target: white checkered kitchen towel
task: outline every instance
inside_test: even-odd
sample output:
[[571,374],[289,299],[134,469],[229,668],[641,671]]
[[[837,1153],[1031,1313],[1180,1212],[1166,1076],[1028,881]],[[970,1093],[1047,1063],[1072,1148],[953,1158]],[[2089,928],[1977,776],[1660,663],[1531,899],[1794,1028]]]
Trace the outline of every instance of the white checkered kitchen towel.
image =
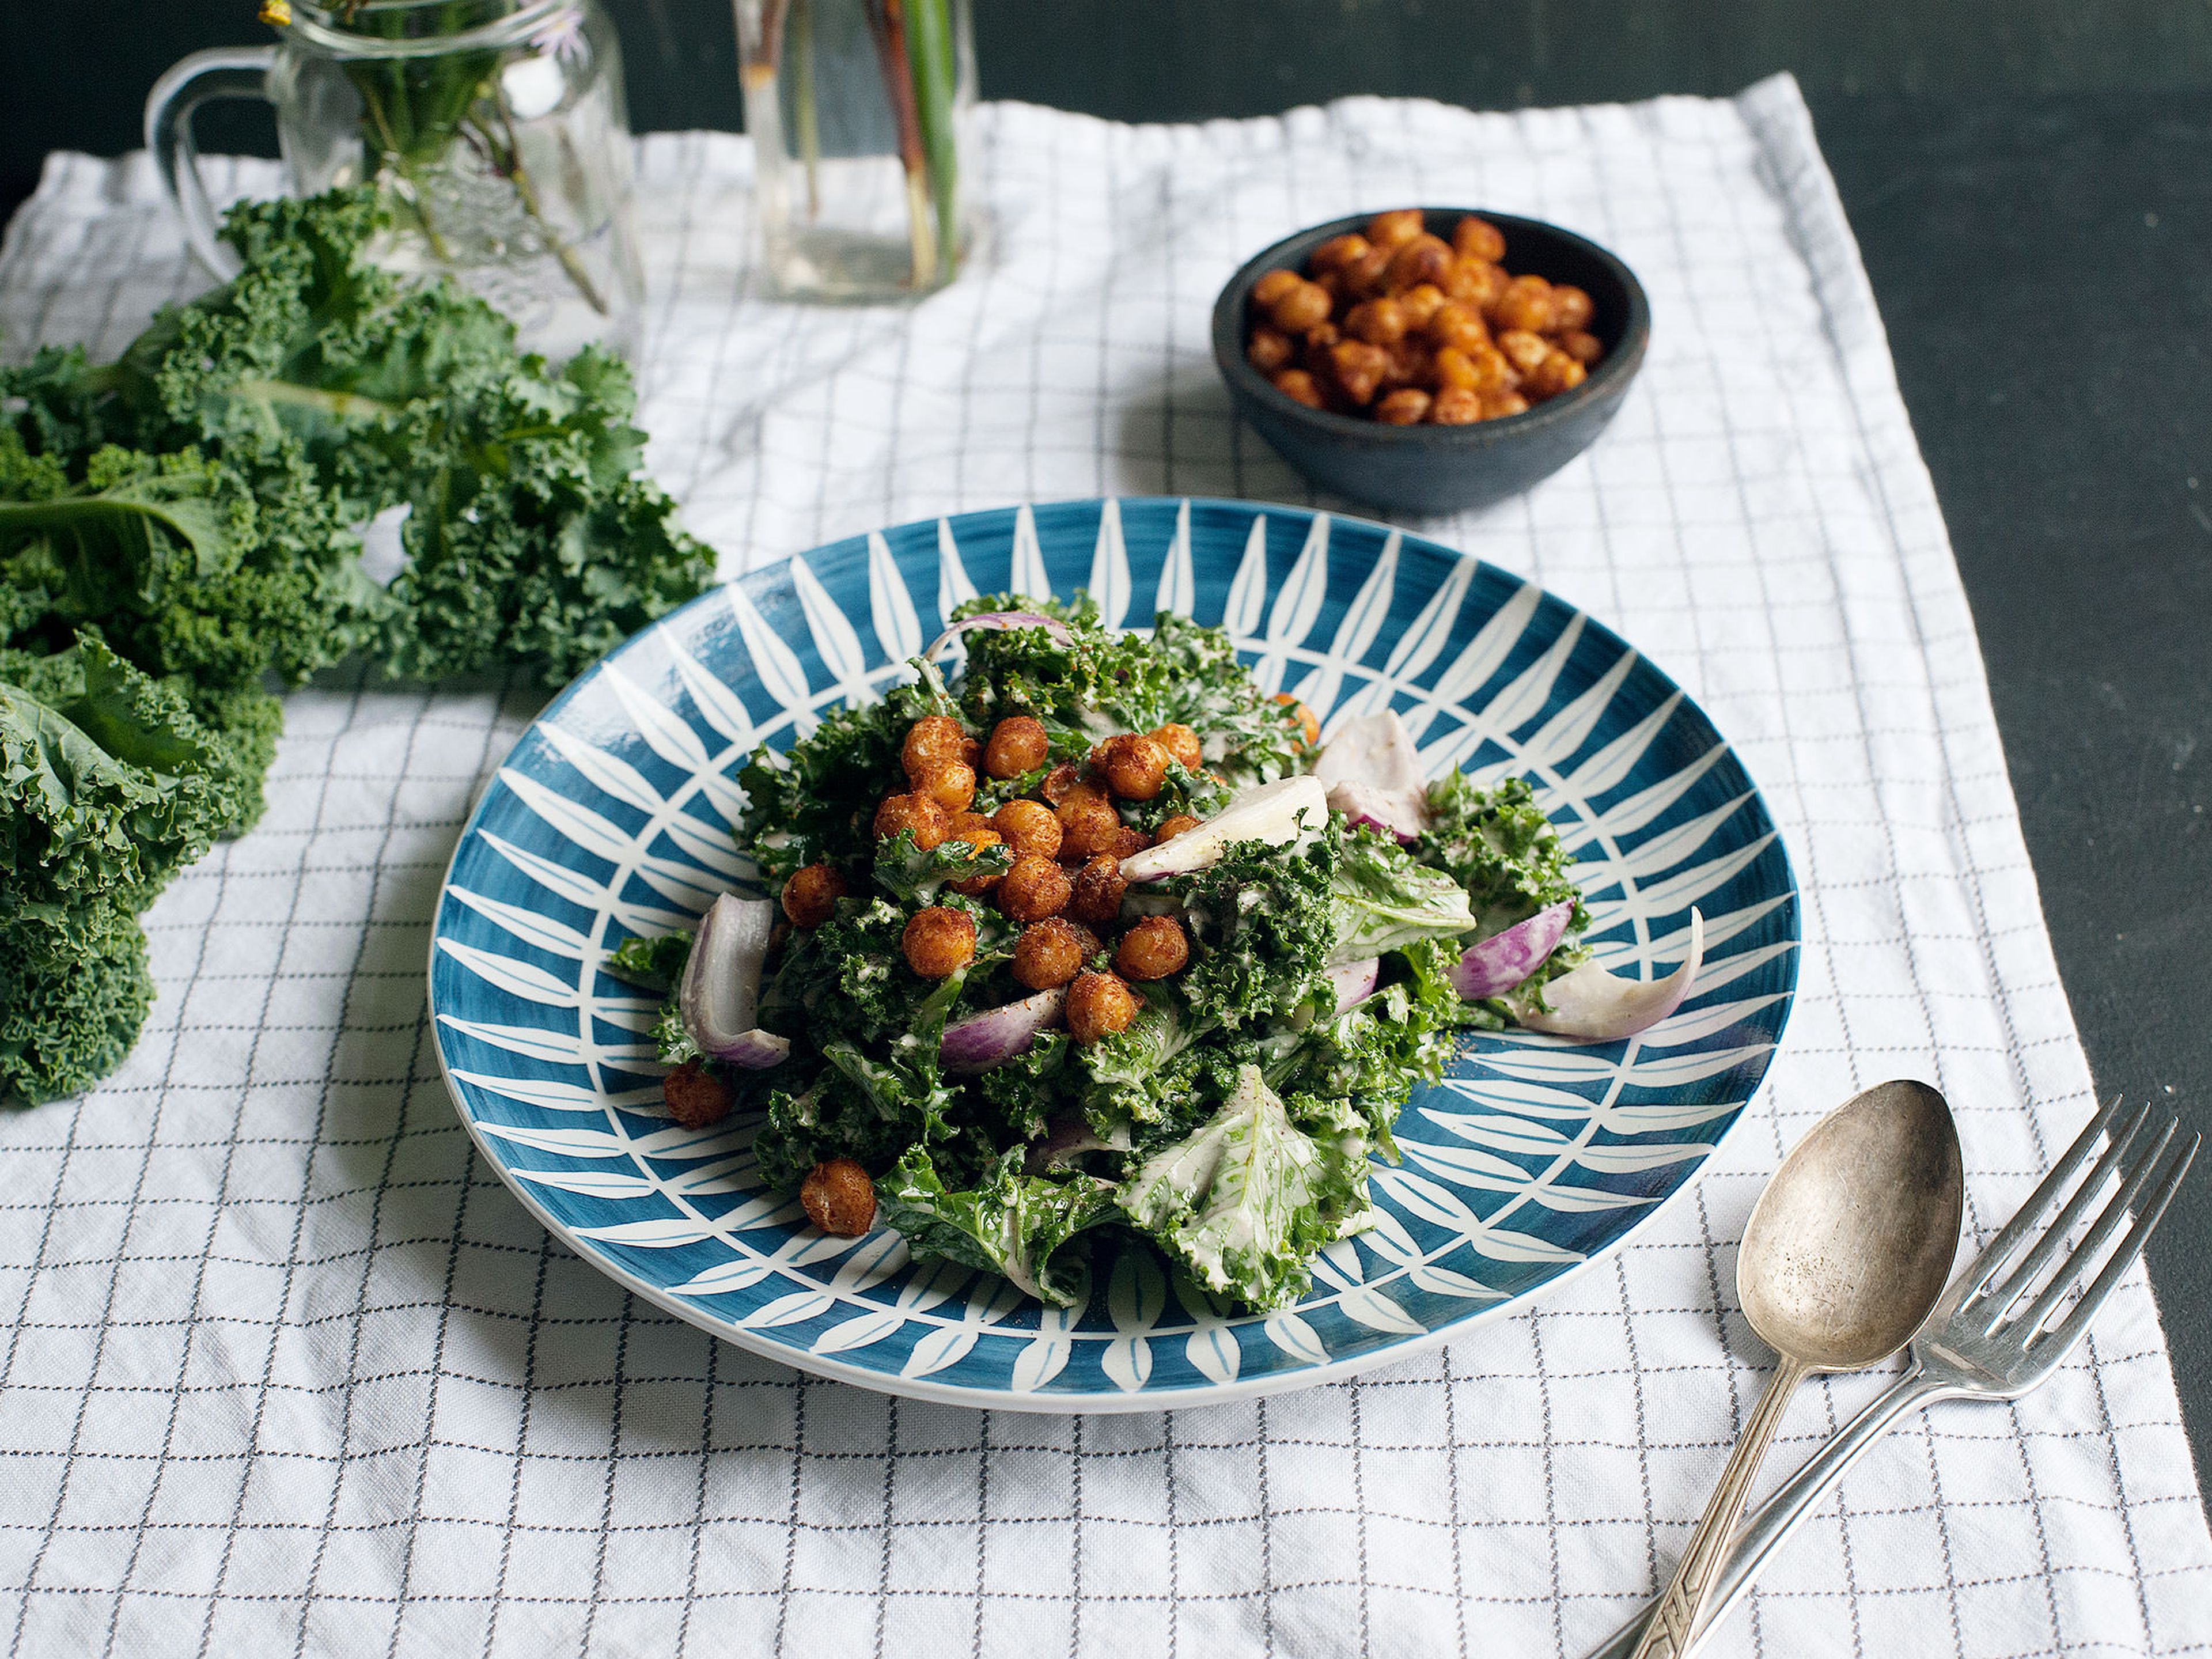
[[[1698,697],[1764,785],[1805,887],[1802,991],[1771,1079],[1687,1206],[1536,1310],[1358,1382],[1174,1415],[1063,1420],[896,1402],[753,1359],[633,1300],[545,1237],[469,1151],[431,1057],[421,971],[438,878],[474,787],[527,719],[528,698],[478,685],[402,691],[343,683],[295,696],[263,826],[183,876],[150,915],[160,1002],[132,1060],[95,1094],[0,1121],[0,1652],[350,1654],[1576,1655],[1667,1575],[1770,1358],[1732,1304],[1734,1241],[1765,1176],[1815,1116],[1859,1086],[1898,1074],[1935,1079],[1958,1107],[1978,1231],[2001,1220],[2093,1109],[2090,1081],[2047,945],[1965,602],[1852,242],[1794,85],[1782,80],[1731,100],[1496,114],[1362,99],[1268,120],[1137,129],[1018,106],[986,111],[980,180],[1000,232],[988,263],[919,307],[812,312],[756,297],[744,141],[664,136],[641,147],[651,297],[643,379],[653,463],[732,574],[874,525],[1012,501],[1120,491],[1310,499],[1299,480],[1232,419],[1206,348],[1211,297],[1243,256],[1288,230],[1359,208],[1465,201],[1564,222],[1620,252],[1650,287],[1656,328],[1642,380],[1599,445],[1524,500],[1424,530],[1543,582],[1618,628]],[[2154,1306],[2138,1273],[2058,1378],[2016,1407],[1943,1405],[1893,1433],[1783,1555],[1713,1653],[2148,1656],[2212,1649],[2212,1558]],[[110,353],[195,277],[144,162],[57,156],[0,256],[3,349],[82,338]],[[1881,1382],[1863,1376],[1812,1386],[1792,1409],[1774,1463],[1793,1466]]]

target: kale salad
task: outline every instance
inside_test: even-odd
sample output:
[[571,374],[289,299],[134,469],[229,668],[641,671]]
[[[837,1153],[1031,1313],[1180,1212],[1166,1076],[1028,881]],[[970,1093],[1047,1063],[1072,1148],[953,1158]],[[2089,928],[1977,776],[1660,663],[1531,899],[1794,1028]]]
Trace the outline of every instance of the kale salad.
[[[1518,1024],[1587,1040],[1625,1036],[1672,1011],[1697,971],[1700,931],[1681,969],[1659,981],[1619,979],[1589,962],[1571,856],[1522,778],[1480,787],[1458,772],[1426,782],[1408,728],[1389,709],[1343,721],[1325,744],[1311,710],[1258,688],[1224,632],[1164,612],[1148,634],[1102,629],[1094,605],[978,599],[881,702],[836,713],[782,753],[761,749],[739,776],[749,804],[735,835],[767,895],[726,894],[690,934],[624,940],[610,970],[668,996],[657,1033],[670,1115],[690,1126],[750,1113],[760,1173],[830,1233],[893,1226],[916,1253],[999,1273],[1051,1304],[1083,1299],[1093,1237],[1139,1234],[1223,1309],[1267,1310],[1298,1297],[1319,1250],[1371,1224],[1370,1160],[1396,1158],[1391,1127],[1416,1085],[1440,1077],[1462,1033]],[[934,662],[956,641],[966,662],[949,683]]]

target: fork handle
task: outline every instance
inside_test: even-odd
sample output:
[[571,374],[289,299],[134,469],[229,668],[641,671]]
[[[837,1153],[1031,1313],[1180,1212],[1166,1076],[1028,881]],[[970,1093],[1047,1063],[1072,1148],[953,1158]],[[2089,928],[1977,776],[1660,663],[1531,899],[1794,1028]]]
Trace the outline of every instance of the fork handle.
[[[1748,1586],[1769,1555],[1787,1539],[1871,1444],[1904,1416],[1940,1398],[1957,1396],[1967,1392],[1930,1376],[1917,1364],[1850,1422],[1796,1475],[1776,1492],[1730,1538],[1724,1557],[1713,1575],[1709,1597],[1692,1645],[1718,1621]],[[1656,1600],[1621,1627],[1589,1659],[1629,1659],[1659,1603]]]

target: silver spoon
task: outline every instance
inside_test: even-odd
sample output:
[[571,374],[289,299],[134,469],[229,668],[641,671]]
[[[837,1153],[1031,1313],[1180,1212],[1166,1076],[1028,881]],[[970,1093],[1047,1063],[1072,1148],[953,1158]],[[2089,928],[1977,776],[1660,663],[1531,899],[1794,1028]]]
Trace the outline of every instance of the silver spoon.
[[1959,1239],[1963,1211],[1964,1176],[1954,1125],[1942,1094],[1923,1083],[1893,1080],[1867,1090],[1825,1116],[1794,1148],[1762,1194],[1746,1226],[1736,1268],[1739,1299],[1752,1328],[1778,1353],[1778,1368],[1753,1413],[1632,1659],[1686,1659],[1755,1474],[1795,1389],[1810,1374],[1868,1368],[1901,1349],[1927,1316],[1944,1287]]

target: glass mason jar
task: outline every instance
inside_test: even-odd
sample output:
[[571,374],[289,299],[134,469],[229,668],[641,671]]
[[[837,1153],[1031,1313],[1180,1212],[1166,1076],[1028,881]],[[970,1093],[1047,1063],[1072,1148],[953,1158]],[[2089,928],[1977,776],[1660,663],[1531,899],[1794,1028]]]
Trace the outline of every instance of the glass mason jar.
[[632,160],[617,35],[595,0],[268,0],[262,15],[283,30],[276,46],[204,51],[179,62],[156,83],[146,106],[146,141],[200,261],[224,279],[238,270],[199,175],[190,122],[199,104],[218,98],[264,98],[275,107],[289,189],[298,196],[373,182],[388,206],[391,227],[374,252],[380,264],[401,271],[449,274],[514,319],[526,347],[558,358],[589,341],[631,350],[643,284],[630,220]]
[[772,288],[784,297],[864,302],[909,297],[934,289],[954,277],[975,237],[963,190],[975,78],[969,0],[734,0],[748,130],[755,143],[757,211]]

